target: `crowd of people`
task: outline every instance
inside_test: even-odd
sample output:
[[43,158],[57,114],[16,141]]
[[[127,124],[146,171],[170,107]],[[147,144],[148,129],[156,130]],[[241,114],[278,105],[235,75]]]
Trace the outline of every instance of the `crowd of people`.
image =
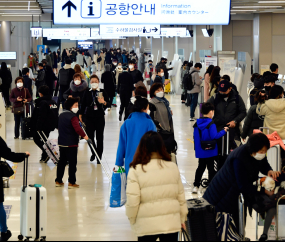
[[[104,152],[105,111],[117,106],[117,95],[120,97],[119,121],[125,120],[121,126],[115,166],[124,166],[128,177],[126,213],[139,241],[159,239],[163,241],[177,240],[177,234],[185,225],[188,213],[185,198],[184,190],[177,165],[173,161],[172,157],[176,152],[172,109],[169,101],[165,96],[165,88],[170,82],[166,58],[162,58],[156,66],[148,53],[141,53],[138,57],[135,52],[118,49],[102,49],[99,54],[95,51],[93,59],[89,53],[75,48],[46,53],[41,63],[37,63],[38,69],[36,78],[31,77],[31,71],[35,66],[34,59],[30,55],[28,64],[22,71],[22,76],[15,78],[15,87],[9,92],[13,78],[5,63],[1,65],[2,90],[7,108],[12,102],[15,122],[15,140],[20,138],[20,125],[26,113],[31,112],[32,136],[35,143],[42,151],[40,162],[47,163],[50,158],[43,147],[42,132],[48,138],[51,132],[58,128],[58,142],[60,154],[55,183],[56,187],[64,187],[63,177],[66,165],[69,164],[68,189],[79,188],[76,177],[78,148],[80,138],[90,142],[98,155],[92,150],[91,162],[96,161],[99,165]],[[253,74],[248,89],[248,100],[243,100],[235,86],[228,75],[220,76],[221,67],[209,66],[204,76],[199,75],[203,64],[185,61],[181,69],[182,103],[190,108],[190,121],[194,126],[194,134],[195,152],[199,162],[195,177],[193,193],[198,193],[204,171],[207,166],[209,173],[209,182],[204,198],[216,208],[217,212],[230,212],[237,227],[239,226],[237,201],[240,193],[245,195],[247,206],[252,207],[258,195],[269,196],[273,193],[253,186],[253,182],[257,180],[260,172],[277,180],[281,171],[273,171],[265,155],[270,146],[268,138],[262,133],[254,134],[254,130],[266,126],[272,132],[277,131],[281,139],[285,139],[285,123],[281,115],[285,110],[284,88],[276,84],[279,66],[272,64],[271,71],[261,75],[257,73]],[[204,102],[200,108],[201,117],[195,117],[198,101],[198,97],[202,90],[204,85]],[[229,144],[230,155],[224,158],[220,155],[224,153],[223,137]],[[266,227],[260,240],[267,240]],[[33,100],[33,85],[35,85],[37,99]],[[281,154],[285,165],[285,150]],[[214,167],[215,162],[219,163],[217,172]],[[22,161],[24,157],[20,156],[15,161]],[[8,233],[5,225],[1,232]],[[243,141],[244,145],[239,146],[237,141]],[[58,72],[57,67],[60,62],[62,67]],[[102,77],[96,76],[99,70]],[[2,213],[0,205],[0,218]]]

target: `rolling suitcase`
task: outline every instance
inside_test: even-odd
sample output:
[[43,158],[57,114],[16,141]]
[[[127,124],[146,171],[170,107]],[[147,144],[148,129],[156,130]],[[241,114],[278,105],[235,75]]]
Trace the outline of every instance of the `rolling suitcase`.
[[33,136],[31,121],[31,114],[32,104],[30,104],[29,111],[28,115],[26,112],[26,107],[25,105],[24,112],[24,117],[21,121],[21,135],[23,140],[30,138],[34,137]]
[[52,100],[56,103],[57,107],[58,110],[60,106],[60,101],[58,96],[59,92],[55,90],[54,95],[52,98]]
[[171,91],[171,82],[169,82],[166,86],[165,84],[165,88],[164,92],[166,93],[170,93]]
[[59,161],[60,157],[60,152],[58,144],[58,140],[54,139],[52,139],[48,140],[44,132],[41,132],[41,134],[38,130],[38,133],[40,137],[44,144],[44,146],[43,147],[46,152],[51,160],[52,160],[55,165],[57,165]]
[[28,158],[26,158],[24,162],[24,172],[23,185],[21,189],[20,222],[20,234],[18,237],[19,240],[23,240],[23,238],[29,239],[33,239],[37,240],[39,239],[46,240],[47,232],[47,193],[45,188],[40,185],[31,185],[27,186],[28,168]]
[[215,207],[209,204],[205,199],[201,198],[199,199],[192,199],[187,201],[187,205],[189,213],[188,212],[186,225],[187,231],[186,231],[191,241],[217,241],[216,220],[216,218]]

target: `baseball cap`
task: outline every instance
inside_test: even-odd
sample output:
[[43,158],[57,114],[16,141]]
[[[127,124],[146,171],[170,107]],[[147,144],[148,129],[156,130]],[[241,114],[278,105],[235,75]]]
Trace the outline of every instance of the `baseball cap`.
[[219,87],[218,91],[223,92],[227,92],[230,87],[232,87],[231,83],[229,82],[230,81],[224,80],[219,83]]

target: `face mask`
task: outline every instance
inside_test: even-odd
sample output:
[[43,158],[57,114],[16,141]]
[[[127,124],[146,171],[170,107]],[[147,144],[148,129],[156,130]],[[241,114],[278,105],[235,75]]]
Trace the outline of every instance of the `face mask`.
[[80,85],[81,83],[81,81],[77,80],[78,81],[74,81],[75,85]]
[[228,96],[228,94],[225,94],[219,93],[220,97],[223,98],[227,98]]
[[79,110],[79,108],[72,108],[72,112],[76,114]]
[[153,65],[154,64],[149,64],[149,67],[152,67]]
[[129,69],[133,69],[133,65],[129,65]]
[[17,83],[17,87],[19,88],[23,87],[23,83]]
[[271,90],[271,86],[266,86],[264,87],[267,92],[269,92]]
[[151,111],[149,110],[147,110],[147,114],[150,115]]
[[159,98],[163,98],[164,96],[164,92],[160,91],[162,92],[159,92],[155,95]]
[[159,76],[164,77],[164,73],[160,73],[162,74]]
[[117,63],[113,63],[114,66],[117,66]]
[[97,83],[92,83],[91,85],[92,89],[97,89],[99,86],[99,84]]
[[254,156],[253,157],[257,160],[261,161],[262,160],[266,157],[266,154],[255,153],[257,154]]

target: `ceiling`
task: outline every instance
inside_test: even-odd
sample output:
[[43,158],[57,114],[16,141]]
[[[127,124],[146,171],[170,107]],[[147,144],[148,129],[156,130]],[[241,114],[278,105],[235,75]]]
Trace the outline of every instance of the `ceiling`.
[[[53,12],[53,0],[16,0],[18,1],[12,0],[0,0],[0,19],[3,18],[25,17],[26,15],[30,19],[32,15],[36,17],[40,15],[49,14]],[[231,14],[243,14],[262,13],[266,12],[281,13],[285,13],[285,0],[267,0],[269,1],[263,0],[232,0],[232,5]]]

